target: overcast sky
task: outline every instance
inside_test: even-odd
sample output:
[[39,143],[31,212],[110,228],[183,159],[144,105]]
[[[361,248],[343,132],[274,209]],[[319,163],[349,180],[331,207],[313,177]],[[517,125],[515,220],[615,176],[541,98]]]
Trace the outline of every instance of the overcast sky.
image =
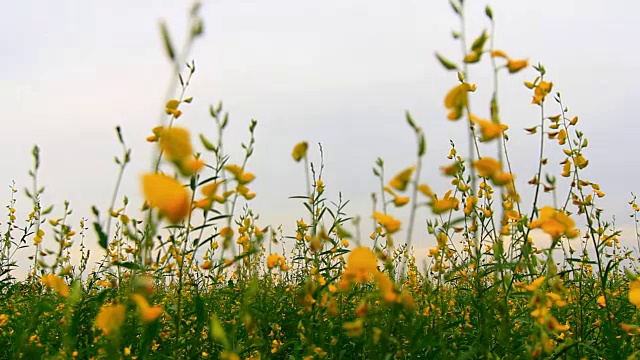
[[[258,119],[256,151],[247,168],[258,176],[251,188],[258,194],[252,205],[266,224],[281,225],[292,235],[296,219],[306,215],[301,204],[286,197],[304,193],[304,171],[289,155],[295,142],[308,140],[312,160],[317,161],[317,142],[324,146],[326,166],[324,175],[328,197],[336,202],[338,190],[351,202],[346,211],[370,221],[370,194],[378,188],[371,170],[377,157],[384,158],[390,176],[412,164],[415,150],[412,133],[403,117],[408,109],[426,133],[428,146],[423,180],[440,193],[448,187],[438,168],[445,164],[451,138],[467,152],[465,124],[448,122],[442,99],[456,82],[455,74],[444,70],[433,57],[435,50],[452,59],[460,58],[460,47],[449,35],[459,24],[446,0],[413,1],[343,0],[309,1],[291,0],[253,1],[206,1],[201,10],[205,26],[204,36],[196,42],[191,55],[198,69],[187,95],[195,98],[178,123],[215,139],[214,125],[207,108],[221,100],[232,117],[225,141],[235,163],[241,161],[240,142],[247,140],[249,119]],[[131,166],[127,170],[121,192],[140,205],[139,175],[149,167],[151,145],[145,142],[163,107],[171,70],[159,34],[158,20],[165,19],[176,44],[184,38],[188,4],[182,1],[154,0],[93,2],[64,0],[53,2],[27,0],[8,3],[0,28],[0,102],[3,136],[0,146],[0,202],[6,204],[12,179],[20,189],[30,185],[31,147],[38,143],[42,154],[40,183],[45,186],[44,204],[56,204],[55,218],[61,213],[63,200],[70,200],[76,224],[81,215],[90,219],[91,204],[107,210],[117,171],[112,157],[121,154],[113,128],[122,126],[124,138],[133,149]],[[502,0],[488,2],[468,1],[469,37],[474,39],[487,25],[483,6],[492,4],[497,25],[496,45],[515,58],[528,58],[533,64],[541,61],[572,114],[581,116],[579,125],[591,142],[584,155],[591,161],[585,178],[600,183],[607,196],[599,203],[623,230],[631,227],[629,201],[631,192],[640,192],[637,141],[640,130],[633,106],[638,104],[637,75],[640,51],[635,44],[640,32],[637,16],[640,5],[629,1],[615,3],[591,0],[553,0],[525,1]],[[526,135],[522,129],[538,123],[538,108],[530,104],[531,92],[521,84],[537,75],[532,68],[511,76],[501,73],[502,121],[510,126],[510,151],[521,189],[527,200],[526,181],[535,174],[538,138]],[[473,103],[480,116],[488,117],[489,69],[486,63],[471,67],[471,80],[479,85]],[[425,236],[423,215],[417,225],[417,246],[430,246],[434,240]],[[23,214],[31,210],[27,200],[20,195],[17,208]],[[561,161],[559,150],[554,146],[550,158]],[[550,114],[558,111],[549,100]],[[395,212],[400,218],[408,209]]]

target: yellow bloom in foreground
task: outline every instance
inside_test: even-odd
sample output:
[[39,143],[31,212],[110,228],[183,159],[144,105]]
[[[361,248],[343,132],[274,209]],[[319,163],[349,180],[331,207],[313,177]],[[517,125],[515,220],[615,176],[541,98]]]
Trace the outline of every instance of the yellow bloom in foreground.
[[302,159],[307,157],[306,156],[308,148],[308,143],[305,141],[301,142],[300,142],[294,146],[292,153],[292,156],[295,161],[298,162]]
[[378,212],[373,213],[374,220],[375,218],[379,224],[384,227],[387,233],[391,234],[398,231],[401,225],[401,221],[396,219],[389,215]]
[[415,170],[415,166],[411,166],[397,174],[389,183],[390,186],[399,191],[405,191],[410,180],[414,170]]
[[550,206],[546,206],[540,209],[540,214],[538,219],[530,223],[529,226],[531,229],[536,228],[541,228],[546,233],[550,235],[554,240],[558,240],[563,235],[568,238],[572,238],[577,236],[579,232],[575,227],[575,222],[563,211],[559,211]]
[[468,102],[468,92],[475,91],[475,85],[467,84],[468,83],[463,83],[458,85],[449,91],[445,98],[445,107],[450,111],[447,116],[449,120],[457,120],[461,118],[464,110],[467,106]]
[[121,304],[117,305],[106,305],[101,308],[95,320],[95,327],[101,330],[103,334],[108,336],[113,334],[121,327],[124,322],[125,318],[125,306]]
[[348,258],[346,268],[343,274],[343,280],[347,282],[353,281],[357,283],[370,280],[373,272],[377,271],[377,258],[373,251],[367,247],[358,247],[351,251]]
[[162,306],[150,306],[146,299],[142,295],[138,294],[132,294],[131,298],[137,305],[140,311],[140,314],[142,321],[147,323],[155,321],[163,312]]
[[181,221],[188,215],[190,208],[190,200],[188,190],[179,182],[175,179],[166,175],[149,173],[142,176],[143,191],[145,198],[151,207],[156,208],[173,223],[177,223]]
[[632,280],[630,283],[630,288],[628,296],[629,296],[629,301],[633,304],[639,309],[640,309],[640,280]]
[[69,294],[69,286],[65,283],[63,279],[53,274],[49,274],[42,276],[41,281],[47,287],[52,289],[59,295],[66,298]]
[[189,131],[187,129],[179,127],[164,128],[160,134],[159,144],[166,157],[171,161],[181,161],[189,156],[193,155],[193,149],[191,143]]

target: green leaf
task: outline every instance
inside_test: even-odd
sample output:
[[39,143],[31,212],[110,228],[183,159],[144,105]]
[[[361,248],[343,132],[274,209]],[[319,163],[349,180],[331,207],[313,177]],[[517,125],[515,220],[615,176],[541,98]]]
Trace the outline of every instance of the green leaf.
[[48,207],[42,211],[42,215],[47,215],[52,212],[54,206],[52,205]]
[[426,142],[425,137],[423,133],[421,133],[420,136],[419,141],[418,156],[421,157],[426,153]]
[[175,53],[174,48],[172,44],[168,30],[164,21],[160,21],[160,28],[163,41],[167,55],[172,61],[175,61]]
[[100,224],[94,221],[93,225],[96,232],[99,238],[99,244],[103,249],[107,250],[108,242],[108,237],[106,233],[103,230]]
[[199,135],[201,141],[203,145],[207,150],[215,152],[216,151],[216,147],[202,134]]
[[444,57],[436,52],[435,54],[437,58],[443,67],[444,67],[448,70],[457,70],[458,68],[456,64]]
[[485,9],[485,13],[488,18],[493,21],[493,13],[491,8],[488,4]]
[[409,111],[405,111],[406,119],[409,125],[415,130],[417,130],[417,127],[414,120],[413,119]]
[[133,270],[143,270],[144,268],[137,264],[132,262],[114,262],[113,265]]
[[453,0],[449,0],[450,4],[455,13],[459,15],[461,12],[460,8],[460,4],[459,4]]
[[472,44],[471,50],[478,53],[482,52],[485,44],[488,37],[486,33],[486,30],[483,30],[482,34],[477,38],[476,38]]

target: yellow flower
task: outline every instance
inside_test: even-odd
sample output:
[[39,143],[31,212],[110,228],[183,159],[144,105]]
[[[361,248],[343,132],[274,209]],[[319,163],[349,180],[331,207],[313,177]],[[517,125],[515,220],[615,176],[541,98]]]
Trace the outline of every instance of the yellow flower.
[[414,170],[415,170],[415,166],[412,166],[398,173],[389,183],[390,186],[399,191],[405,191],[410,180]]
[[492,181],[495,185],[500,186],[504,185],[509,184],[513,181],[513,174],[508,172],[498,172],[492,175],[491,179]]
[[474,209],[478,201],[478,198],[474,196],[470,196],[466,198],[466,199],[464,211],[465,215],[469,216]]
[[376,219],[379,224],[384,227],[387,233],[391,234],[396,232],[400,229],[401,221],[396,219],[389,215],[378,212],[373,213],[373,218]]
[[242,196],[246,199],[249,200],[253,199],[256,195],[253,191],[252,193],[249,188],[243,185],[239,185],[236,187],[236,191]]
[[358,247],[351,251],[348,258],[346,267],[343,273],[343,281],[350,282],[352,281],[358,283],[370,280],[373,272],[377,271],[377,257],[368,247]]
[[434,194],[428,185],[424,184],[420,184],[417,189],[424,195],[433,198],[434,196]]
[[205,166],[205,162],[201,159],[194,156],[189,157],[185,158],[178,163],[178,167],[182,175],[186,176],[190,176],[194,174],[199,172]]
[[500,171],[501,167],[501,163],[496,160],[492,158],[488,157],[483,157],[482,159],[476,160],[473,164],[474,168],[478,171],[479,175],[486,178],[491,178],[495,174]]
[[301,142],[300,142],[294,146],[292,153],[292,156],[295,161],[298,162],[302,159],[307,157],[306,156],[308,148],[308,143],[305,141]]
[[251,173],[245,172],[243,168],[237,165],[233,164],[224,165],[224,169],[231,173],[234,177],[237,182],[241,185],[245,185],[254,180],[255,179],[255,175]]
[[528,65],[528,61],[527,59],[515,60],[509,59],[507,63],[507,67],[510,73],[515,73],[527,67]]
[[103,334],[108,336],[114,334],[121,327],[124,322],[125,318],[125,306],[121,304],[117,305],[104,305],[100,310],[95,320],[95,327],[101,330]]
[[9,317],[5,314],[0,314],[0,327],[6,326],[9,322]]
[[159,145],[163,152],[170,161],[180,162],[193,154],[193,149],[191,143],[189,131],[187,129],[179,127],[174,127],[170,128],[166,128],[162,130],[159,141]]
[[69,286],[65,283],[63,279],[53,274],[49,274],[42,276],[41,281],[47,287],[52,289],[59,295],[66,298],[69,294]]
[[468,92],[475,91],[475,85],[467,84],[468,83],[463,83],[458,85],[451,89],[445,98],[445,107],[450,111],[447,117],[450,120],[457,120],[461,118],[464,110],[467,106],[468,100]]
[[394,200],[394,204],[396,207],[400,207],[405,205],[410,201],[409,197],[405,197],[395,196],[393,202]]
[[267,267],[270,269],[275,268],[273,267],[277,266],[280,261],[280,256],[281,255],[273,253],[275,254],[270,254],[267,258]]
[[450,196],[452,191],[449,190],[442,199],[434,199],[429,205],[431,206],[433,213],[437,215],[452,210],[458,210],[460,201],[456,198]]
[[545,98],[551,91],[553,84],[552,82],[543,81],[539,81],[541,82],[535,86],[534,95],[532,100],[532,104],[536,104],[541,105]]
[[352,322],[347,322],[343,324],[343,328],[346,332],[348,336],[353,337],[357,337],[361,335],[362,335],[364,329],[362,317]]
[[540,209],[540,214],[537,220],[530,222],[529,226],[531,229],[540,228],[546,233],[550,235],[554,240],[558,240],[563,235],[568,238],[572,238],[577,236],[579,232],[575,227],[575,222],[563,211],[559,211],[550,206],[546,206]]
[[480,131],[482,135],[481,140],[484,142],[492,140],[499,137],[504,131],[508,129],[508,126],[503,124],[493,122],[493,121],[482,119],[470,113],[470,120],[476,124],[480,127]]
[[629,285],[630,288],[628,296],[629,297],[629,301],[633,304],[639,309],[640,309],[640,279],[635,279],[637,280],[632,280]]
[[137,305],[140,311],[140,315],[143,322],[147,323],[155,321],[163,312],[162,306],[150,306],[146,299],[142,295],[138,294],[132,294],[131,298]]
[[526,286],[526,289],[529,291],[534,291],[538,289],[544,282],[546,277],[545,276],[541,276],[535,280],[530,284]]
[[168,101],[165,106],[165,111],[167,115],[172,115],[176,118],[177,118],[183,113],[179,110],[178,109],[179,104],[180,106],[180,101],[178,100],[173,99]]
[[396,293],[394,284],[388,276],[384,273],[380,271],[375,271],[375,278],[381,293],[383,300],[388,304],[395,303],[400,299],[398,294]]
[[175,179],[166,175],[149,173],[142,176],[143,191],[145,198],[151,207],[157,208],[161,214],[165,216],[173,223],[177,223],[183,220],[188,214],[190,210],[190,199],[188,190],[179,182]]
[[567,133],[565,129],[561,129],[558,134],[557,137],[557,138],[559,145],[563,145],[566,143],[567,137]]

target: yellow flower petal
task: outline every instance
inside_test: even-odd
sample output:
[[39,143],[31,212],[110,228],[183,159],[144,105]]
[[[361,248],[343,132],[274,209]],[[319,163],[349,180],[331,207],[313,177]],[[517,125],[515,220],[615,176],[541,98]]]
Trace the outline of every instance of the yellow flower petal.
[[125,318],[125,306],[120,304],[118,305],[106,305],[101,308],[95,320],[95,327],[101,330],[104,335],[112,335],[121,327],[124,322]]
[[308,143],[305,141],[301,142],[300,142],[294,146],[292,153],[292,156],[295,161],[298,162],[302,159],[307,157],[306,156],[308,148]]
[[143,191],[145,198],[151,207],[157,208],[161,214],[165,216],[173,223],[177,223],[181,221],[188,215],[190,208],[189,192],[182,184],[175,179],[165,175],[152,173],[143,175],[142,179]]
[[193,155],[193,149],[191,143],[189,131],[186,129],[178,127],[163,129],[159,140],[159,144],[166,157],[171,161],[181,161],[186,158]]
[[65,283],[63,279],[53,274],[47,274],[41,277],[41,282],[47,287],[52,289],[59,295],[66,298],[69,294],[69,286]]

